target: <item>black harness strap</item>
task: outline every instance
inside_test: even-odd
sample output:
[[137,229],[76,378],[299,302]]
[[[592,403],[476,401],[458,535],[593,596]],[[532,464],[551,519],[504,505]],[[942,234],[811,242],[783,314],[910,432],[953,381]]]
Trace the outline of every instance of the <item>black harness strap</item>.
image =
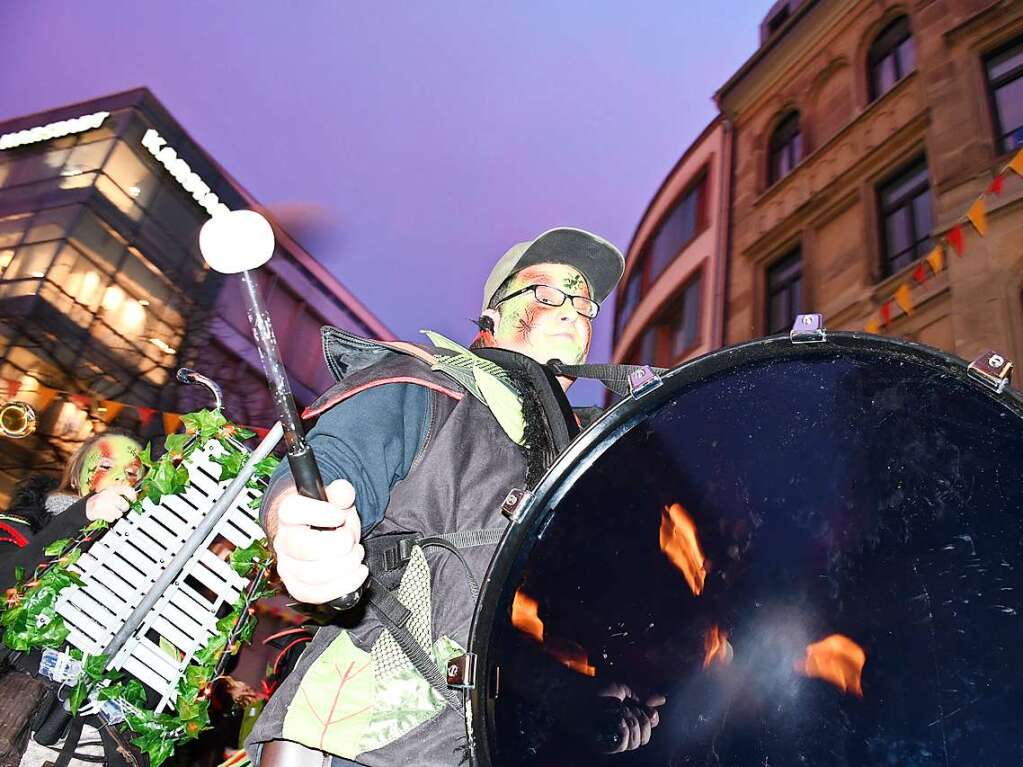
[[[626,396],[630,395],[629,375],[644,366],[621,364],[591,364],[571,365],[565,364],[557,360],[552,360],[547,363],[547,367],[556,375],[562,375],[572,378],[594,379],[600,381],[607,389],[620,396]],[[652,371],[658,375],[668,372],[666,368],[651,367]]]

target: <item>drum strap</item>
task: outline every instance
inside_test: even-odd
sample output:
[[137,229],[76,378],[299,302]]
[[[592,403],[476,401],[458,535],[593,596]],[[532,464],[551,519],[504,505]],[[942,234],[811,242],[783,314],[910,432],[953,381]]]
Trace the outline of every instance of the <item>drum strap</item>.
[[[572,378],[581,378],[598,380],[608,389],[618,395],[624,397],[630,395],[629,375],[644,366],[621,364],[592,364],[570,365],[562,363],[557,360],[552,360],[546,365],[556,375],[562,375]],[[652,367],[653,372],[659,375],[667,372],[667,368],[660,368]]]

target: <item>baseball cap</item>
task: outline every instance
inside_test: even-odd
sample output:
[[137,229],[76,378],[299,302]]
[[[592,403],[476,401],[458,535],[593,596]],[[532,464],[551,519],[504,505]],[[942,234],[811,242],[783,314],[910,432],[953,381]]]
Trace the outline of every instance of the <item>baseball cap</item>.
[[614,288],[624,272],[624,257],[616,247],[606,240],[589,232],[576,228],[560,227],[546,231],[534,240],[515,244],[505,253],[493,268],[484,286],[482,311],[488,308],[495,293],[510,276],[529,266],[545,263],[557,263],[570,265],[579,271],[589,282],[593,300],[600,304]]

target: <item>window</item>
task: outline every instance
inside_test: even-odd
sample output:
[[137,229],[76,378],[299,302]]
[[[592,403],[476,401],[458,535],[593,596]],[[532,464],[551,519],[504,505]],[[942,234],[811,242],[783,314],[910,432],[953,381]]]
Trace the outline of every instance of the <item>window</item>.
[[700,344],[702,271],[698,271],[648,328],[635,346],[628,358],[635,364],[670,366]]
[[1023,36],[987,58],[986,67],[994,114],[999,151],[1003,153],[1013,151],[1023,146]]
[[871,46],[868,57],[870,73],[870,94],[871,100],[877,99],[889,91],[904,77],[915,69],[915,44],[910,30],[908,17],[902,16],[892,22],[881,31]]
[[704,223],[705,176],[701,176],[682,196],[663,220],[649,247],[649,282],[655,280],[702,228]]
[[921,158],[881,185],[879,189],[880,213],[883,236],[883,257],[882,270],[885,276],[892,274],[928,252],[932,247],[930,235],[932,228],[932,205],[927,166],[925,158]]
[[706,203],[706,169],[702,169],[664,217],[639,254],[627,282],[619,293],[615,330],[616,337],[624,328],[644,293],[692,240],[696,238],[707,226]]
[[799,113],[793,111],[782,120],[775,129],[771,136],[769,144],[769,167],[768,180],[771,185],[789,174],[802,158],[802,140],[799,121]]
[[768,36],[772,35],[780,29],[788,20],[790,16],[790,12],[787,5],[781,8],[773,17],[769,18],[767,25]]
[[769,267],[767,273],[767,299],[766,303],[767,315],[766,328],[769,335],[790,329],[796,316],[803,311],[801,250],[797,248]]

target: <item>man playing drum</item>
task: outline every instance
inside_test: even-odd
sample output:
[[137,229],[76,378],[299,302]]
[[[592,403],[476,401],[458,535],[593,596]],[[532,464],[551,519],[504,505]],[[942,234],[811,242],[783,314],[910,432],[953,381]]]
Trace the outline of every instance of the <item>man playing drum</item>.
[[[557,228],[511,248],[495,265],[484,287],[480,332],[468,350],[436,334],[428,334],[434,346],[369,342],[332,328],[323,331],[327,363],[339,382],[306,412],[320,419],[308,436],[331,500],[324,502],[299,496],[284,462],[264,498],[263,521],[275,548],[279,574],[291,595],[306,603],[323,604],[368,585],[369,599],[318,632],[294,670],[269,702],[250,739],[249,754],[266,765],[333,756],[335,763],[445,765],[463,762],[466,739],[461,699],[445,686],[440,671],[465,650],[478,589],[506,522],[501,505],[511,488],[531,488],[580,427],[563,393],[573,381],[553,374],[545,365],[552,359],[570,365],[585,362],[599,305],[620,280],[624,263],[621,253],[607,241],[579,229]],[[593,694],[622,700],[620,732],[610,750],[630,750],[645,744],[658,720],[659,695],[640,701],[621,683],[602,688],[589,679]],[[391,575],[385,595],[374,578]]]

